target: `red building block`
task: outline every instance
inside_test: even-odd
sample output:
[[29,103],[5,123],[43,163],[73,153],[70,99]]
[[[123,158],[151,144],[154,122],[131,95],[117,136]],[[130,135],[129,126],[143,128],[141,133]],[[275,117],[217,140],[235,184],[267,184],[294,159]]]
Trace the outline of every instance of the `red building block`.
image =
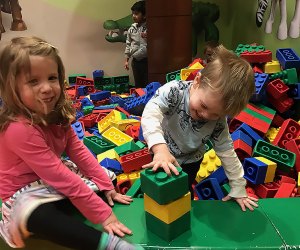
[[292,140],[286,143],[285,146],[286,149],[296,154],[296,157],[295,168],[297,172],[300,172],[300,138],[298,138],[293,140]]
[[138,139],[140,128],[140,126],[131,126],[125,130],[125,133],[131,137],[135,140],[139,140]]
[[248,144],[243,141],[239,139],[237,141],[236,139],[233,143],[235,151],[238,156],[240,160],[244,160],[246,158],[250,157],[252,154],[252,149]]
[[149,152],[148,149],[144,149],[142,150],[136,151],[132,153],[120,157],[120,162],[124,173],[131,173],[129,172],[140,170],[142,167],[144,165],[151,162],[152,160],[152,156]]
[[296,195],[292,193],[295,193],[296,184],[288,183],[281,183],[280,188],[279,186],[278,190],[275,195],[274,198],[287,198],[293,196],[295,196]]
[[94,86],[94,80],[90,78],[78,77],[76,77],[76,81],[75,85],[79,85],[84,86],[90,85]]
[[130,188],[132,184],[131,183],[130,179],[126,179],[128,180],[121,180],[117,182],[116,188],[118,192],[124,195],[125,195]]
[[279,79],[275,79],[275,80],[268,83],[266,90],[269,96],[270,96],[277,99],[277,98],[286,97],[289,90],[289,88],[284,82]]
[[283,118],[278,114],[277,113],[274,117],[274,119],[272,121],[271,126],[276,127],[276,128],[281,127],[282,123],[286,120]]
[[261,198],[273,198],[277,192],[279,188],[280,185],[274,182],[270,183],[261,184],[259,185],[254,187],[255,193]]
[[298,138],[300,134],[300,124],[292,119],[288,119],[284,121],[277,134],[272,144],[278,146],[282,148],[285,148],[285,144],[289,141]]
[[240,58],[241,57],[245,58],[248,62],[253,63],[264,63],[272,61],[272,52],[270,50],[267,50],[263,51],[245,51],[240,54]]
[[99,115],[93,114],[89,114],[85,116],[79,118],[78,121],[82,122],[84,125],[84,126],[89,128],[94,126],[96,124],[96,120],[98,116]]
[[291,108],[294,103],[293,99],[288,97],[282,97],[279,99],[277,99],[273,97],[268,95],[267,97],[267,101],[280,113],[283,113],[287,111]]

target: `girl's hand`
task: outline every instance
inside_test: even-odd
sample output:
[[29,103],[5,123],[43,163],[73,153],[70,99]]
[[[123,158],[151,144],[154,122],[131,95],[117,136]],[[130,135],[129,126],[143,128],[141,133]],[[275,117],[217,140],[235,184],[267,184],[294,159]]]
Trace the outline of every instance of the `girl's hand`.
[[179,173],[176,167],[180,165],[178,163],[174,156],[170,153],[166,145],[167,144],[157,144],[152,147],[152,150],[154,154],[153,161],[150,163],[146,164],[141,168],[153,168],[153,171],[155,171],[159,168],[163,168],[165,172],[169,175],[171,175],[171,170],[175,175],[179,175]]
[[131,235],[132,233],[132,231],[119,221],[118,220],[114,213],[112,212],[110,216],[102,223],[102,225],[105,231],[110,234],[115,234],[121,237],[125,236],[125,234],[127,234]]
[[126,60],[124,64],[124,68],[127,70],[129,70],[129,62]]
[[[253,197],[247,196],[249,197],[235,198],[234,198],[236,201],[240,206],[242,210],[242,211],[246,211],[246,207],[247,208],[252,211],[255,209],[252,207],[258,207],[257,200],[258,202],[258,199]],[[229,196],[227,196],[222,199],[223,201],[227,201],[233,198]]]
[[133,200],[130,196],[124,195],[121,194],[116,192],[114,188],[113,190],[105,191],[104,190],[104,195],[105,195],[110,206],[114,206],[114,201],[124,204],[130,204]]

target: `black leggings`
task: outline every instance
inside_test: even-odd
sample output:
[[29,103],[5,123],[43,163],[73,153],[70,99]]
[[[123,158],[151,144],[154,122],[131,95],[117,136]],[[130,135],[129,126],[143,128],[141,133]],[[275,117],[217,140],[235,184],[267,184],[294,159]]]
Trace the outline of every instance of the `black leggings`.
[[36,208],[30,216],[27,223],[27,231],[34,233],[35,237],[51,241],[57,244],[70,248],[74,249],[87,250],[96,250],[98,246],[101,236],[102,232],[95,229],[84,224],[84,222],[78,218],[74,217],[75,208],[69,200],[66,199],[44,204],[43,204]]
[[191,194],[191,198],[193,201],[194,197],[194,191],[192,187],[192,186],[194,182],[198,171],[199,171],[200,165],[202,161],[202,158],[200,161],[186,164],[182,164],[180,165],[183,171],[188,174],[188,181],[189,189]]
[[133,58],[131,64],[136,88],[144,88],[147,86],[148,82],[148,62],[147,58],[145,58],[139,61]]

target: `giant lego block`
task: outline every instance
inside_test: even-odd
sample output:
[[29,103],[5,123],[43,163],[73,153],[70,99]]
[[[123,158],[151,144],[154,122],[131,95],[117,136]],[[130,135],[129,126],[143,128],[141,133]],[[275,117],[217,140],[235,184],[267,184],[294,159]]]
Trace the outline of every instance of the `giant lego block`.
[[253,184],[260,184],[264,183],[266,177],[267,169],[268,165],[259,160],[255,158],[245,158],[243,165],[244,171],[244,178],[246,179]]

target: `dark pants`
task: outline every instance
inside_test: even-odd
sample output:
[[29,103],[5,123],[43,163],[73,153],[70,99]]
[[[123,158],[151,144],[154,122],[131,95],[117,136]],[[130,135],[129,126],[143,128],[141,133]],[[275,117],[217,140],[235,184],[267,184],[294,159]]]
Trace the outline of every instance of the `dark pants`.
[[131,64],[136,88],[145,88],[148,83],[148,62],[147,58],[145,58],[139,61],[134,58],[133,58]]
[[201,160],[196,162],[185,164],[181,164],[180,166],[183,170],[184,172],[188,174],[188,181],[189,189],[191,194],[191,198],[193,201],[194,197],[194,191],[192,186],[194,182],[197,175],[198,170],[199,172],[200,165],[202,161],[202,158]]

